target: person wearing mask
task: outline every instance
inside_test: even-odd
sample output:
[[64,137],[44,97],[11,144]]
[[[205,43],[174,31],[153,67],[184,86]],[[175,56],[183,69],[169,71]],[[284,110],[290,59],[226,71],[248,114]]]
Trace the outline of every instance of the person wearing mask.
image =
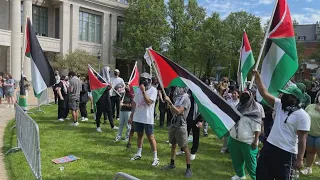
[[111,103],[113,118],[115,118],[119,120],[120,101],[120,94],[122,90],[125,86],[124,80],[120,77],[119,78],[120,72],[118,69],[115,69],[114,72],[114,77],[111,78],[111,84],[113,87],[111,97]]
[[69,111],[68,103],[69,103],[68,89],[69,87],[66,80],[67,80],[65,76],[62,76],[60,81],[56,87],[56,90],[59,97],[58,102],[58,121],[62,122],[67,118]]
[[131,114],[132,108],[132,103],[134,95],[132,91],[130,90],[130,86],[128,85],[126,85],[125,92],[123,99],[120,103],[120,115],[119,129],[117,135],[115,139],[116,142],[121,140],[122,136],[122,132],[125,125],[127,129],[126,133],[125,140],[125,141],[129,142],[129,134],[131,130],[131,126],[128,122],[129,118]]
[[89,85],[88,81],[86,77],[84,77],[83,80],[82,84],[82,88],[80,92],[80,102],[79,106],[81,117],[81,121],[88,121],[87,104],[87,103],[89,100],[88,91],[89,93]]
[[256,174],[257,180],[284,179],[290,179],[295,176],[296,170],[303,168],[303,157],[305,152],[307,135],[310,130],[310,117],[299,105],[303,95],[300,89],[294,86],[291,86],[286,89],[278,90],[281,94],[281,99],[275,97],[270,94],[264,85],[258,72],[254,71],[257,86],[260,94],[269,105],[274,108],[275,114],[274,123],[266,142],[263,147],[259,156]]
[[72,126],[77,126],[79,125],[78,120],[78,113],[80,98],[80,92],[82,88],[82,84],[79,78],[77,77],[75,72],[71,71],[70,71],[68,75],[69,79],[69,108],[72,112],[73,123],[69,124]]
[[191,166],[190,153],[189,149],[188,148],[188,143],[187,120],[187,116],[188,116],[191,105],[190,99],[188,94],[187,92],[187,88],[177,87],[176,89],[177,95],[176,99],[175,104],[172,103],[169,97],[165,96],[165,101],[168,103],[173,115],[172,121],[169,130],[169,143],[171,143],[172,144],[171,149],[171,162],[167,165],[160,169],[163,170],[167,170],[174,169],[175,167],[176,145],[178,144],[179,147],[182,148],[186,155],[186,164],[187,168],[185,173],[185,177],[187,178],[191,178],[192,174]]
[[[315,103],[308,106],[305,110],[310,116],[311,118],[311,127],[307,138],[306,157],[306,168],[302,170],[301,169],[301,173],[305,175],[309,175],[312,174],[312,166],[316,159],[316,155],[320,156],[320,95],[318,94],[316,98],[316,102]],[[315,164],[320,166],[320,165],[319,161]]]
[[[191,129],[192,131],[193,138],[191,151],[190,158],[191,161],[195,159],[196,158],[196,154],[198,150],[199,145],[200,133],[200,129],[202,126],[202,118],[198,111],[198,107],[196,102],[193,96],[191,91],[189,90],[188,92],[190,100],[191,106],[190,104],[190,109],[187,118],[187,126],[188,138],[190,134]],[[180,152],[177,152],[176,155],[181,155],[185,153],[183,149],[181,149]]]
[[317,88],[317,83],[316,82],[312,82],[311,87],[312,88],[308,90],[307,93],[311,98],[311,104],[314,104],[315,103],[315,99],[317,94],[319,91],[318,86]]
[[142,155],[142,150],[143,136],[144,130],[152,149],[154,156],[152,166],[159,166],[159,160],[157,154],[157,150],[156,141],[154,135],[154,113],[155,103],[157,96],[157,89],[152,86],[151,81],[151,75],[147,73],[141,73],[139,80],[139,89],[136,90],[134,98],[132,105],[132,112],[129,119],[129,123],[134,122],[134,127],[135,133],[136,131],[138,135],[137,144],[137,152],[131,159],[132,161],[136,160],[141,159]]
[[302,83],[297,83],[296,86],[302,91],[303,95],[302,99],[301,100],[301,107],[304,109],[309,105],[311,104],[311,98],[306,92],[306,86]]
[[54,85],[52,86],[54,94],[54,98],[55,104],[57,104],[59,99],[59,96],[56,89],[58,85],[59,84],[61,79],[59,73],[59,71],[55,71],[55,79],[56,81]]
[[4,82],[3,86],[5,91],[5,95],[7,99],[8,105],[9,108],[13,108],[14,100],[14,91],[15,81],[12,77],[12,75],[8,73],[6,76],[6,80]]
[[241,94],[239,103],[237,106],[237,110],[243,115],[241,118],[231,130],[229,139],[228,144],[228,148],[231,158],[233,167],[236,173],[237,174],[230,179],[237,180],[246,179],[244,166],[252,179],[256,180],[257,153],[258,154],[259,137],[261,130],[261,125],[262,121],[261,116],[261,112],[258,107],[254,99],[253,95],[251,91],[245,91]]
[[2,75],[0,75],[0,106],[2,103],[2,99],[4,95],[4,80]]

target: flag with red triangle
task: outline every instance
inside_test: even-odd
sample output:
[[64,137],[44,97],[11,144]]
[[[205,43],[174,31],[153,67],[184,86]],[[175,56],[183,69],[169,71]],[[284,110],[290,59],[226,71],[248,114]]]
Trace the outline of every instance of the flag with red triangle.
[[188,87],[191,91],[194,98],[198,106],[198,110],[206,122],[208,122],[210,126],[219,138],[222,138],[235,124],[240,118],[240,113],[229,105],[222,97],[217,94],[208,86],[192,74],[180,66],[169,59],[151,49],[148,49],[150,55],[154,61],[156,69],[159,73],[159,77],[162,87],[167,88],[173,86],[184,87]]
[[[287,0],[278,0],[269,31],[266,47],[265,57],[262,65],[261,74],[262,80],[264,84],[268,90],[272,95],[277,97],[279,94],[278,90],[283,88],[287,83],[294,75],[298,69],[298,58],[296,45],[295,36],[293,25]],[[257,93],[257,100],[262,101],[263,99],[259,93]]]
[[131,88],[135,91],[139,86],[139,72],[137,67],[137,63],[135,63],[135,65],[133,69],[132,77],[130,78],[128,83],[130,87]]
[[248,74],[251,70],[255,64],[255,62],[252,51],[250,43],[247,35],[245,31],[243,33],[242,45],[240,51],[241,56],[240,61],[241,61],[240,63],[241,87],[243,88],[246,86],[244,85],[247,79]]
[[88,74],[90,89],[91,90],[94,103],[94,110],[96,113],[96,104],[103,94],[107,89],[107,85],[106,83],[102,83],[97,77],[94,73],[91,67],[89,65],[88,68]]

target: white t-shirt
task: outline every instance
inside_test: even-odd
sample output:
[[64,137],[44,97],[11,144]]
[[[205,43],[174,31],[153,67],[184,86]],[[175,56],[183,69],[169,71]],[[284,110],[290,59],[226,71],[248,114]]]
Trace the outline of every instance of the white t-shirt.
[[235,100],[232,98],[228,100],[227,101],[227,102],[231,107],[236,108],[237,104],[238,106],[239,100],[240,99]]
[[[112,77],[111,79],[111,83],[114,89],[117,85],[123,85],[124,88],[125,86],[125,84],[123,79],[119,77]],[[116,96],[117,95],[116,92],[114,92],[113,88],[110,93],[111,93],[111,96]]]
[[153,87],[152,87],[144,93],[154,102],[152,104],[148,106],[146,102],[140,89],[138,88],[134,94],[135,94],[134,99],[134,101],[136,105],[133,118],[133,121],[145,124],[154,124],[154,112],[155,104],[157,96],[157,89]]
[[236,130],[235,126],[231,129],[230,134],[231,137],[241,142],[242,142],[246,143],[250,145],[254,141],[255,137],[255,136],[254,132],[259,131],[260,133],[261,129],[261,124],[257,122],[252,120],[249,118],[245,116],[243,116],[238,122],[238,139],[237,136]]
[[[288,115],[287,111],[282,110],[282,107],[281,100],[277,98],[276,97],[274,106],[275,114],[275,119],[273,125],[273,126],[269,135],[267,141],[273,145],[281,149],[294,154],[298,154],[298,141],[297,130],[306,131],[310,131],[311,122],[310,117],[303,109],[300,109],[294,112],[288,117]],[[285,124],[285,121],[287,117],[287,121]]]
[[259,110],[261,113],[261,118],[265,118],[265,114],[263,106],[258,102],[256,102],[256,106],[257,105]]

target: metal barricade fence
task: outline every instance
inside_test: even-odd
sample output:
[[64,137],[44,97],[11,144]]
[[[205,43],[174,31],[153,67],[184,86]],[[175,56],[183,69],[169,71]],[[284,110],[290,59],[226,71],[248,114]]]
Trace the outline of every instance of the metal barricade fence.
[[141,180],[137,178],[128,174],[122,172],[118,172],[114,177],[113,180],[117,180],[121,177],[127,180]]
[[19,105],[15,104],[15,117],[16,123],[17,143],[17,147],[11,149],[5,154],[7,155],[12,152],[19,150],[23,150],[22,151],[33,173],[37,180],[41,180],[42,179],[41,170],[41,166],[40,145],[40,141],[39,128],[36,122],[27,114],[21,109]]

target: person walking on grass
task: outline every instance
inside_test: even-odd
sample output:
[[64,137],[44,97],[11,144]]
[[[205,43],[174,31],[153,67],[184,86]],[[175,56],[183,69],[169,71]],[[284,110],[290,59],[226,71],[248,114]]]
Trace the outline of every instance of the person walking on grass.
[[151,75],[147,73],[142,73],[140,76],[139,83],[140,87],[136,90],[134,100],[132,104],[132,112],[129,119],[130,124],[133,120],[134,126],[134,131],[138,133],[137,148],[137,152],[131,159],[132,161],[136,160],[141,159],[142,155],[142,150],[143,136],[144,130],[152,149],[154,156],[152,166],[159,166],[159,160],[157,156],[157,148],[156,141],[154,135],[154,113],[155,103],[157,96],[157,89],[151,86]]
[[69,79],[69,108],[72,112],[73,123],[69,124],[72,126],[77,126],[79,125],[78,120],[78,113],[80,98],[80,92],[82,88],[82,84],[79,78],[77,77],[75,72],[71,71],[70,71],[68,75]]
[[168,170],[176,168],[175,167],[176,145],[178,144],[179,147],[182,148],[185,153],[186,157],[186,164],[187,168],[185,173],[185,177],[187,178],[191,178],[192,174],[191,166],[190,153],[189,149],[188,148],[188,138],[187,123],[187,119],[191,105],[190,99],[186,88],[177,87],[177,97],[175,100],[175,104],[173,104],[168,96],[165,97],[165,101],[168,103],[173,115],[173,116],[169,130],[169,143],[172,144],[171,149],[171,160],[170,164],[160,169],[164,170]]
[[239,104],[237,106],[237,110],[243,115],[241,118],[231,130],[229,139],[228,144],[228,148],[231,158],[233,167],[236,175],[231,178],[233,180],[239,180],[246,179],[244,166],[252,179],[255,180],[256,178],[257,155],[258,153],[259,137],[261,130],[262,118],[261,120],[262,115],[260,110],[257,105],[254,99],[252,92],[248,91],[244,91],[241,95]]
[[256,173],[257,180],[284,179],[290,179],[294,177],[297,170],[303,168],[303,158],[306,148],[306,141],[310,127],[310,117],[299,105],[303,95],[300,89],[294,85],[278,91],[282,94],[281,99],[275,97],[270,94],[264,85],[258,72],[254,71],[256,79],[256,83],[259,91],[264,100],[272,107],[274,108],[275,114],[274,123],[266,142],[261,151],[258,161]]
[[[309,105],[305,110],[310,116],[311,118],[311,126],[310,131],[308,134],[307,140],[306,155],[306,167],[305,169],[301,170],[301,174],[308,175],[312,174],[312,166],[316,159],[317,154],[319,158],[320,156],[320,94],[318,93],[314,104]],[[316,165],[320,166],[320,162],[316,162]]]
[[88,92],[89,90],[89,85],[86,77],[83,78],[82,88],[80,92],[80,103],[79,107],[81,116],[81,121],[88,121],[88,116],[87,109],[86,105],[87,107],[87,103],[89,100]]
[[115,117],[118,121],[119,120],[120,102],[121,97],[119,95],[124,88],[125,88],[125,85],[124,80],[120,77],[120,71],[117,69],[115,69],[114,72],[114,77],[111,78],[111,83],[113,87],[113,88],[111,91],[111,98],[110,96],[111,101],[112,113],[114,119]]
[[65,76],[61,76],[61,80],[60,81],[56,86],[56,90],[59,97],[58,102],[58,121],[63,122],[67,117],[69,112],[69,108],[68,106],[69,102],[69,98],[68,91],[69,86],[66,80],[66,78]]
[[8,107],[11,108],[13,107],[14,101],[14,92],[15,92],[14,88],[15,84],[15,80],[13,79],[11,74],[8,73],[6,76],[6,79],[3,85],[4,86],[5,94],[8,104]]
[[131,126],[128,122],[132,109],[132,103],[134,95],[132,91],[131,92],[130,87],[128,84],[125,89],[125,93],[124,95],[123,102],[121,99],[120,106],[120,113],[119,118],[120,116],[119,129],[117,135],[115,139],[116,142],[121,140],[122,132],[125,125],[127,129],[125,136],[125,141],[129,141],[129,134],[131,130]]

